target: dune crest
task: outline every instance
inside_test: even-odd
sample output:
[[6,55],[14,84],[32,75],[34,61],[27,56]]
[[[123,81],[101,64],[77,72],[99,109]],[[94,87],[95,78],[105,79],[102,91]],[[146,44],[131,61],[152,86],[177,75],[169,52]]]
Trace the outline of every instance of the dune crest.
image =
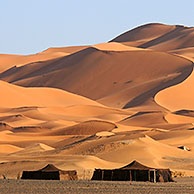
[[108,43],[102,43],[94,45],[92,46],[95,48],[100,49],[98,50],[111,51],[127,51],[142,50],[146,50],[144,49],[143,49],[135,47],[130,46],[126,46],[123,44],[115,42],[112,42]]

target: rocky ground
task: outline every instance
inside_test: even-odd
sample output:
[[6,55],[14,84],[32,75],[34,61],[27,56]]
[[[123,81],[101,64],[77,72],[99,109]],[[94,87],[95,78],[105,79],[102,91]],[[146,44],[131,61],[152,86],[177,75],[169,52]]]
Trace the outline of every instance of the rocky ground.
[[138,182],[132,182],[98,181],[46,181],[40,180],[42,181],[36,180],[0,180],[0,193],[5,194],[47,194],[74,193],[78,194],[79,193],[83,194],[96,193],[116,193],[114,194],[125,193],[147,194],[158,193],[156,194],[163,193],[161,194],[170,193],[177,193],[181,194],[186,193],[194,193],[194,177],[187,178],[176,178],[174,183],[160,183]]

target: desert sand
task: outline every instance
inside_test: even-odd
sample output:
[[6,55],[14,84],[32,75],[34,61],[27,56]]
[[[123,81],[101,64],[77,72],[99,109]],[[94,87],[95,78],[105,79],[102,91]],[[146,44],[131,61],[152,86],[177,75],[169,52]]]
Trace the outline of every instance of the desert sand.
[[[51,163],[64,170],[74,169],[78,171],[79,179],[90,179],[95,168],[106,168],[110,169],[122,167],[135,159],[145,165],[160,168],[169,168],[173,171],[188,176],[194,176],[194,145],[193,141],[194,135],[194,105],[193,101],[194,95],[193,89],[194,77],[193,69],[194,55],[194,28],[176,25],[152,24],[145,24],[120,35],[107,43],[102,43],[94,45],[56,48],[51,48],[33,55],[0,55],[0,89],[1,93],[0,108],[0,176],[10,178],[20,177],[23,170],[37,170],[49,163]],[[183,146],[189,149],[179,149]]]

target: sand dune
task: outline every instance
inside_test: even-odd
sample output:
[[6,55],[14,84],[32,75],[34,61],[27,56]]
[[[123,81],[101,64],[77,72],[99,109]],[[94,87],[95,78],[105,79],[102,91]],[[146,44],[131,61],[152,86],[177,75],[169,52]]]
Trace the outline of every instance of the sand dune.
[[77,52],[86,48],[90,46],[71,46],[69,47],[54,47],[48,48],[48,49],[41,52],[41,54],[52,53],[66,53],[70,54],[76,52]]
[[147,136],[145,137],[133,140],[129,145],[122,149],[121,149],[107,153],[103,153],[98,155],[99,157],[109,161],[115,161],[113,162],[121,161],[126,163],[135,159],[135,158],[143,163],[147,165],[151,165],[157,167],[166,167],[165,164],[165,157],[180,158],[188,157],[193,158],[192,154],[171,146],[158,142]]
[[33,63],[36,62],[49,60],[60,57],[65,56],[83,49],[89,47],[87,46],[71,46],[73,47],[50,48],[46,50],[36,54],[30,55],[16,55],[0,54],[0,72],[6,71],[6,70],[15,66],[19,67],[29,63]]
[[1,81],[0,81],[1,99],[0,106],[3,107],[12,107],[33,106],[69,106],[78,104],[84,104],[99,105],[99,104],[93,101],[77,95],[66,92],[61,90],[49,88],[25,88],[9,84],[5,82]]
[[[193,88],[194,78],[194,74],[192,71],[192,74],[183,82],[182,83],[166,89],[158,93],[155,98],[156,102],[161,105],[167,108],[172,111],[180,110],[181,109],[185,109],[194,110],[194,106],[193,99],[194,95]],[[174,100],[174,96],[176,96],[176,100]]]
[[177,123],[175,124],[180,123],[194,123],[194,118],[190,117],[190,119],[188,116],[180,115],[170,113],[166,115],[165,118],[168,122],[168,123],[172,123],[174,124]]
[[49,133],[46,134],[48,135],[93,135],[97,133],[97,132],[106,131],[110,131],[118,127],[113,123],[112,123],[105,121],[95,120],[97,121],[88,121],[72,126],[63,129],[59,129],[55,131],[53,131]]
[[193,60],[194,56],[194,48],[192,47],[187,47],[189,48],[178,49],[170,51],[170,53],[176,54],[181,56],[189,58],[191,60]]
[[[4,174],[9,178],[17,178],[23,170],[37,170],[49,163],[53,164],[62,169],[77,169],[79,178],[91,178],[94,168],[118,168],[136,160],[148,166],[163,168],[184,172],[193,175],[194,147],[194,121],[193,84],[194,80],[193,65],[194,28],[179,25],[147,24],[131,30],[117,37],[108,43],[102,43],[94,45],[56,48],[50,48],[34,55],[24,56],[0,55],[0,83],[1,98],[0,105],[0,175]],[[182,150],[180,146],[185,146],[189,150]]]
[[37,143],[35,144],[34,144],[23,149],[19,151],[18,151],[11,154],[18,155],[24,155],[28,154],[26,155],[30,154],[29,155],[34,153],[38,153],[48,151],[53,150],[55,149],[51,147],[42,143]]
[[29,55],[7,55],[1,54],[0,57],[0,72],[6,71],[8,69],[17,66],[22,66],[28,63],[32,63],[38,61],[42,61],[49,60],[54,58],[58,58],[59,57],[68,55],[70,53],[61,52],[59,53],[51,53],[47,54],[45,53],[28,56]]
[[189,151],[193,153],[194,149],[193,136],[194,138],[194,131],[192,130],[180,129],[182,130],[172,130],[168,132],[164,133],[155,134],[151,135],[154,139],[162,143],[170,145],[177,148],[181,146],[185,146],[191,150]]
[[172,50],[185,48],[194,46],[194,28],[186,27],[188,26],[176,25],[168,25],[153,23],[144,25],[141,26],[124,33],[112,40],[110,41],[113,42],[120,42],[130,46],[136,46],[140,48],[147,48],[155,50],[164,51],[168,51]]
[[[131,103],[136,104],[134,101],[141,103],[147,98],[151,97],[160,90],[164,88],[177,83],[185,79],[189,74],[192,68],[192,62],[186,59],[160,52],[148,51],[104,51],[93,48],[89,48],[54,61],[36,64],[31,64],[11,70],[0,75],[0,78],[19,85],[28,86],[46,86],[59,88],[93,99],[99,99],[100,102],[110,106],[121,108],[125,106],[129,107]],[[145,93],[144,97],[142,97],[141,93]],[[170,63],[170,67],[166,65]]]
[[132,126],[134,125],[135,126],[150,127],[154,124],[154,125],[163,123],[167,123],[167,122],[164,117],[164,113],[160,112],[156,112],[158,111],[154,112],[139,112],[131,116],[126,118],[119,122],[120,124]]
[[42,123],[42,121],[40,120],[32,119],[21,114],[17,114],[7,113],[8,115],[5,116],[4,114],[0,114],[1,115],[3,116],[0,117],[0,121],[5,122],[8,126],[9,124],[12,128],[14,127],[27,126],[31,126]]
[[16,152],[22,150],[22,148],[19,148],[19,147],[7,144],[1,144],[0,147],[0,153],[7,153],[5,154]]
[[150,23],[152,24],[148,24],[140,26],[122,34],[110,41],[113,42],[126,42],[130,45],[133,44],[131,45],[137,46],[141,45],[141,44],[159,37],[175,29],[175,26],[170,26],[162,24],[156,23]]

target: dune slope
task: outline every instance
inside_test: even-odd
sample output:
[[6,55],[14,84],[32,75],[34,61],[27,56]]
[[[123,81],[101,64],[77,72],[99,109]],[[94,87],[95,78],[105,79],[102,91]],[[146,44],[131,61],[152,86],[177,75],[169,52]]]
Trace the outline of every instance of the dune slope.
[[0,81],[1,100],[0,105],[2,107],[7,107],[38,106],[66,106],[83,104],[98,105],[100,105],[99,104],[93,101],[80,96],[63,91],[58,89],[46,88],[25,88],[13,85],[3,81]]

